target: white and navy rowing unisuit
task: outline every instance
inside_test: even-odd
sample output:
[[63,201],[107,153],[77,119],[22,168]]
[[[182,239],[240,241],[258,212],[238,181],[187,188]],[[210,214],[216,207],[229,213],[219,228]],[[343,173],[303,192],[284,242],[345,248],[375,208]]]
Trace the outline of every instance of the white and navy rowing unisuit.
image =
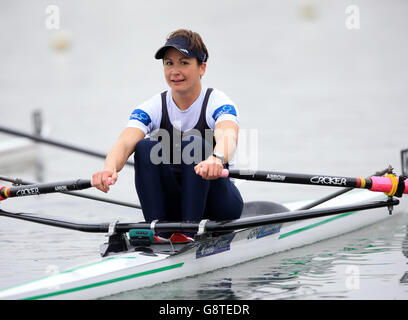
[[[131,113],[127,127],[139,128],[147,135],[160,128],[163,121],[168,114],[171,125],[182,132],[186,132],[194,128],[200,130],[197,125],[201,126],[205,124],[209,128],[214,131],[216,124],[222,121],[227,120],[233,121],[239,125],[239,113],[235,103],[226,95],[221,91],[214,89],[210,93],[208,97],[208,103],[204,106],[205,99],[208,89],[203,87],[199,96],[189,108],[185,110],[180,110],[175,103],[173,99],[171,89],[164,94],[158,94],[141,104]],[[199,124],[200,117],[203,108],[205,111],[205,123]],[[167,108],[167,115],[163,114],[163,109],[164,101]]]
[[[155,131],[161,129],[167,130],[171,139],[174,133],[189,134],[193,128],[200,132],[202,139],[197,139],[203,142],[209,142],[204,131],[209,129],[213,131],[217,123],[226,120],[233,121],[238,124],[238,111],[234,103],[221,91],[203,88],[198,98],[188,109],[183,111],[178,108],[173,101],[171,91],[164,92],[155,96],[138,107],[131,114],[128,127],[137,127],[151,137],[139,141],[135,148],[135,184],[145,220],[149,222],[156,220],[177,221],[200,221],[204,218],[212,220],[231,220],[240,218],[243,206],[243,200],[238,190],[228,178],[221,178],[213,180],[206,180],[195,174],[194,167],[198,162],[191,163],[187,161],[177,162],[172,160],[173,148],[170,148],[170,163],[161,162],[153,163],[151,155],[159,140],[154,139]],[[189,141],[170,141],[171,143],[175,142],[176,149],[183,151],[188,147]],[[204,160],[202,152],[198,152],[200,161]],[[202,148],[208,143],[202,143]]]

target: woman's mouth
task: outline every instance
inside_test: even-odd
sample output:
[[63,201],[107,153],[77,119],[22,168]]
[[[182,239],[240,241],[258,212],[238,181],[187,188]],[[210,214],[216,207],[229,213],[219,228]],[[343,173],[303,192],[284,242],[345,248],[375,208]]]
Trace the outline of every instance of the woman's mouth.
[[178,85],[176,84],[180,84],[184,82],[186,80],[184,79],[179,79],[177,80],[171,80],[172,83]]

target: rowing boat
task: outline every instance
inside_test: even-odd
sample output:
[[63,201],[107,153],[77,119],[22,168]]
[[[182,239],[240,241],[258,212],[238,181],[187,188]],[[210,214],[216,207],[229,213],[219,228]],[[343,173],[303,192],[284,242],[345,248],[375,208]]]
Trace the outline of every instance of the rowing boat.
[[[364,212],[359,210],[348,211],[328,217],[326,216],[290,222],[266,224],[222,233],[204,232],[198,236],[194,242],[184,243],[148,243],[144,242],[131,244],[128,234],[115,230],[114,224],[110,224],[110,242],[101,246],[101,258],[81,266],[69,269],[57,274],[0,291],[0,299],[94,299],[165,282],[208,272],[294,248],[310,244],[355,230],[377,222],[389,217],[388,210],[381,207]],[[373,194],[367,191],[356,190],[319,206],[321,209],[335,206],[348,207],[358,204],[387,201],[387,197],[380,194]],[[268,209],[280,209],[284,207],[264,202],[246,203],[243,219],[258,217],[275,216],[278,222],[280,217],[288,213],[270,213]],[[395,208],[393,214],[403,212],[407,207],[405,201]],[[295,209],[299,204],[288,204],[289,209]]]
[[[38,110],[32,113],[33,134],[24,136],[20,136],[6,139],[4,138],[0,139],[0,171],[2,172],[25,167],[38,163],[39,159],[39,145],[35,142],[34,138],[40,139],[50,133],[48,127],[43,125],[41,113]],[[0,125],[0,132],[8,134],[15,132]]]
[[[227,221],[173,222],[160,221],[128,223],[116,221],[108,223],[84,223],[26,213],[10,212],[0,209],[0,216],[14,218],[77,231],[104,233],[108,236],[108,241],[100,246],[100,257],[84,265],[78,266],[50,276],[6,289],[0,290],[0,299],[95,299],[196,275],[227,267],[287,250],[307,245],[359,229],[388,218],[392,214],[396,214],[408,211],[408,202],[402,195],[408,193],[408,182],[405,176],[396,177],[390,168],[370,178],[357,178],[268,172],[228,171],[227,176],[250,180],[281,182],[338,187],[339,185],[349,188],[323,200],[306,203],[291,203],[282,205],[271,202],[246,202],[240,219]],[[18,197],[45,193],[74,191],[92,187],[90,180],[81,180],[10,187],[0,187],[0,201],[11,197]],[[165,232],[192,232],[196,234],[193,241],[182,242],[156,241],[154,235]],[[406,175],[408,165],[403,165],[403,173]]]
[[30,164],[35,162],[37,158],[38,152],[38,145],[31,141],[27,139],[17,138],[12,139],[0,141],[0,169],[3,171],[10,170],[18,165],[20,167],[24,165]]

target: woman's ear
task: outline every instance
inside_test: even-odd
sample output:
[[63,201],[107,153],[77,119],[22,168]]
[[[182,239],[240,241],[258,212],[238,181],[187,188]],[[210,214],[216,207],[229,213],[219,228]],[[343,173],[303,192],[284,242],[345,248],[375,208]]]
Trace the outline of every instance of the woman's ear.
[[200,70],[200,78],[205,74],[206,68],[206,62],[202,62],[200,66],[199,64]]

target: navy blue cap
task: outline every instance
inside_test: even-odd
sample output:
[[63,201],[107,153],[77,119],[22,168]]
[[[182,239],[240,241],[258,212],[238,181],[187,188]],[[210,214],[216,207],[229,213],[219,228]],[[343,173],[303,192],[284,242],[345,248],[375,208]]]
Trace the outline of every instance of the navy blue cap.
[[156,52],[155,57],[157,59],[163,59],[164,56],[166,51],[170,48],[174,48],[184,55],[191,58],[196,58],[201,62],[205,62],[207,57],[206,58],[206,54],[202,51],[198,52],[190,48],[190,41],[185,37],[181,36],[177,36],[175,37],[167,40],[164,46],[162,47]]

